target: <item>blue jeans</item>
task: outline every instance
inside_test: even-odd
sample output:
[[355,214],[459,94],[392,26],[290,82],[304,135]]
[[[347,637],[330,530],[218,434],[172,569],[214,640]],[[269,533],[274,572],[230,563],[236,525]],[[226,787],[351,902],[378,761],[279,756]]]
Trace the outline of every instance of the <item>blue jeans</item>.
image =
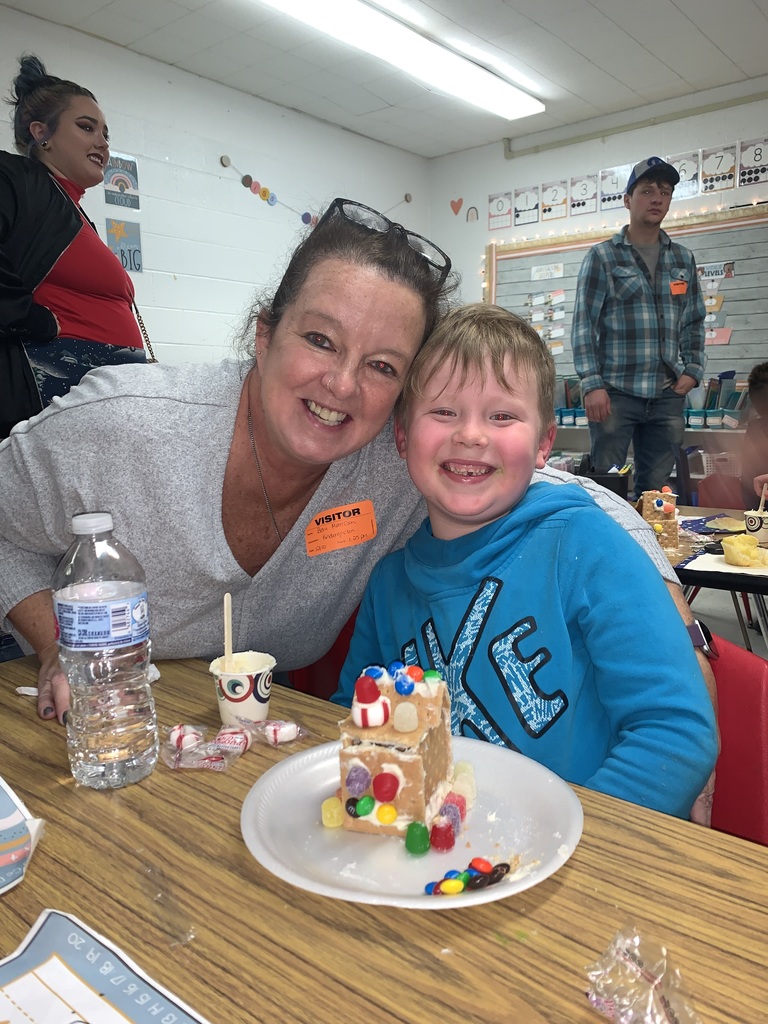
[[649,399],[630,395],[608,386],[612,414],[602,423],[590,422],[591,456],[594,465],[601,469],[608,469],[614,465],[622,466],[626,461],[630,443],[633,448],[634,472],[634,490],[636,498],[645,490],[658,490],[667,483],[684,438],[685,421],[683,413],[685,396],[677,394],[670,388],[663,391],[661,396]]

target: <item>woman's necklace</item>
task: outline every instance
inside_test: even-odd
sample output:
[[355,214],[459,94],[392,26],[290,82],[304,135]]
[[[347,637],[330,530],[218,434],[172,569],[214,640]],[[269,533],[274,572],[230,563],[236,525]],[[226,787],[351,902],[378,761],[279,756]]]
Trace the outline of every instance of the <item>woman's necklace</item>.
[[251,448],[255,462],[262,490],[266,508],[279,541],[282,542],[283,537],[277,523],[267,491],[264,480],[255,442],[250,404],[250,393],[248,399],[248,428]]

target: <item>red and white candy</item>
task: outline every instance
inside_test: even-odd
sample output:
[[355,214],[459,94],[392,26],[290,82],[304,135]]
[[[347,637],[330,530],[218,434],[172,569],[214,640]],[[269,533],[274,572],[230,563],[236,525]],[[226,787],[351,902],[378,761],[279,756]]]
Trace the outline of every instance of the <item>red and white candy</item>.
[[219,749],[236,751],[238,753],[243,753],[249,749],[252,743],[252,736],[249,731],[235,727],[223,727],[218,732],[213,742],[214,746]]
[[351,716],[355,725],[361,728],[379,727],[385,724],[389,719],[390,711],[390,702],[380,691],[376,682],[371,676],[362,675],[356,680],[354,697],[351,708]]
[[203,738],[201,731],[194,726],[190,725],[179,724],[169,729],[169,742],[178,750],[185,750],[196,746],[202,742]]

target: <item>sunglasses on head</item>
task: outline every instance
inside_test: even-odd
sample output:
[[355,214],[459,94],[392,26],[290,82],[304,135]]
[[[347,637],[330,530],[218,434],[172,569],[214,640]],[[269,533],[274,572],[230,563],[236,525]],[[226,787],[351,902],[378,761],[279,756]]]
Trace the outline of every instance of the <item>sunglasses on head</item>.
[[443,284],[451,269],[451,262],[447,254],[427,238],[405,228],[401,224],[391,221],[383,214],[363,204],[347,199],[335,198],[318,222],[317,228],[336,213],[341,214],[346,220],[375,232],[384,233],[394,230],[403,235],[411,248],[424,258],[439,274],[439,283]]

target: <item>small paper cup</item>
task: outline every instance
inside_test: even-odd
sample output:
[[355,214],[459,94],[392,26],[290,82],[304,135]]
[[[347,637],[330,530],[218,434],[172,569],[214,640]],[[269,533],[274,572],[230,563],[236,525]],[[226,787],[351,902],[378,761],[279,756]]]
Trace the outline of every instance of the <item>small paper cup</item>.
[[266,720],[268,716],[272,677],[276,661],[271,655],[261,652],[247,651],[232,655],[228,671],[224,669],[225,657],[220,657],[211,662],[209,669],[213,676],[222,725],[234,727],[243,726]]
[[744,516],[746,532],[756,537],[759,544],[768,544],[768,512],[746,511]]

